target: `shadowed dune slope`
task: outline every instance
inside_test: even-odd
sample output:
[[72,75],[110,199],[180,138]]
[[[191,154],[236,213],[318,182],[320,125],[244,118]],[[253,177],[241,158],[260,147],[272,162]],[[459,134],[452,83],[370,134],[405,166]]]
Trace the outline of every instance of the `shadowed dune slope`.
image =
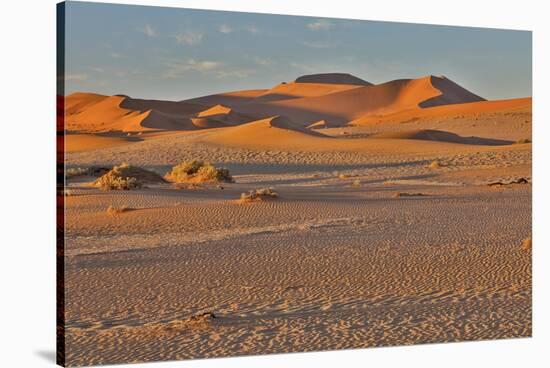
[[183,101],[189,103],[199,104],[205,106],[224,105],[229,107],[233,107],[248,103],[257,97],[261,95],[267,91],[267,89],[256,89],[252,90],[246,90],[215,94],[194,98]]
[[477,137],[465,137],[449,132],[437,130],[426,130],[415,130],[399,132],[393,132],[374,134],[368,138],[385,139],[405,139],[434,141],[466,144],[475,145],[505,145],[513,143],[512,141]]
[[360,87],[360,85],[348,84],[311,83],[303,83],[292,82],[288,83],[281,83],[255,98],[253,102],[265,102],[298,98],[320,96],[342,91],[348,90]]
[[347,73],[322,73],[320,74],[316,74],[306,75],[299,77],[294,81],[297,83],[316,83],[331,84],[350,85],[369,86],[373,84]]

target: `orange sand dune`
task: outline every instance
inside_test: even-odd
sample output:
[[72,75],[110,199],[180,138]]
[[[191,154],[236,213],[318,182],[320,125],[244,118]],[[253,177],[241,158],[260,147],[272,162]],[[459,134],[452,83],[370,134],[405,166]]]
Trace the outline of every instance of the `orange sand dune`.
[[385,115],[370,115],[364,116],[350,122],[349,125],[363,125],[373,123],[393,122],[406,121],[414,119],[436,118],[449,117],[460,115],[471,115],[487,113],[500,112],[526,111],[531,112],[532,98],[523,98],[503,100],[487,101],[483,101],[460,104],[438,106],[429,108],[416,108]]
[[217,105],[202,111],[197,114],[197,117],[207,117],[219,115],[224,115],[228,114],[232,111],[231,108],[220,104],[217,104]]
[[296,122],[310,122],[324,119],[328,124],[337,125],[365,116],[390,114],[405,110],[444,104],[458,104],[483,100],[482,98],[469,92],[448,79],[441,77],[428,76],[420,79],[407,79],[397,80],[378,85],[360,87],[320,96],[297,98],[278,101],[256,103],[252,102],[238,107],[239,111],[247,114],[265,117],[275,115],[284,115]]
[[396,153],[433,152],[440,150],[478,150],[482,146],[507,145],[511,143],[510,141],[487,139],[476,137],[462,137],[452,133],[441,131],[420,130],[393,134],[380,134],[365,138],[355,138],[351,139],[330,137],[304,127],[291,121],[284,117],[276,116],[233,127],[225,128],[214,131],[207,135],[199,137],[195,140],[217,145],[258,150],[321,152],[392,152]]
[[65,136],[65,152],[69,153],[74,152],[81,152],[104,148],[109,148],[131,143],[140,140],[136,138],[103,136],[90,134],[69,134]]
[[107,96],[85,93],[76,93],[66,97],[65,120],[67,130],[85,133],[128,132],[136,132],[162,130],[188,130],[197,128],[189,118],[194,114],[205,109],[204,106],[182,102],[177,102],[133,99],[123,95]]

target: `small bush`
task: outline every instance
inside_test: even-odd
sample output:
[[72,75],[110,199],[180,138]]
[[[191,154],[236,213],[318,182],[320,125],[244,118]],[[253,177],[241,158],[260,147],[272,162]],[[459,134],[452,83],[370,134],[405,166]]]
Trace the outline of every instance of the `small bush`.
[[110,205],[107,209],[107,213],[112,216],[115,216],[131,210],[132,209],[126,206],[118,207],[117,207]]
[[73,178],[75,177],[89,175],[89,168],[75,167],[73,168],[67,168],[66,171],[66,178]]
[[442,166],[437,160],[432,161],[429,165],[426,166],[431,169],[435,169],[438,168]]
[[127,164],[121,164],[123,165],[116,166],[111,170],[105,174],[95,181],[94,185],[98,187],[103,190],[125,190],[138,189],[142,187],[142,182],[135,177],[130,175],[131,167]]
[[267,199],[274,199],[278,198],[278,194],[274,190],[273,188],[263,188],[259,189],[253,189],[246,193],[242,193],[239,201],[242,203],[257,201],[261,201]]
[[166,177],[169,180],[177,183],[194,182],[233,182],[233,179],[230,174],[228,169],[224,168],[217,168],[207,162],[195,160],[191,161],[187,161],[173,167]]
[[357,179],[353,181],[351,185],[353,187],[360,187],[361,185],[361,181],[358,179]]

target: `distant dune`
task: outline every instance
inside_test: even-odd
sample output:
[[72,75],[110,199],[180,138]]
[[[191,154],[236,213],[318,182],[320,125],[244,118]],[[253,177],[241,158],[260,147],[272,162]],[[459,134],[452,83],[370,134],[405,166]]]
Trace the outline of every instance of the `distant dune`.
[[270,127],[278,128],[277,123],[283,121],[293,124],[292,134],[311,134],[313,129],[328,127],[360,126],[365,124],[461,114],[472,114],[530,107],[530,98],[513,100],[487,101],[444,77],[429,76],[416,79],[401,79],[375,85],[349,74],[338,73],[299,76],[294,82],[282,83],[268,89],[244,90],[211,95],[177,102],[156,100],[136,99],[123,95],[107,96],[91,93],[74,93],[65,98],[65,129],[74,133],[97,133],[123,136],[136,133],[149,133],[163,131],[189,131],[245,125],[249,128],[259,121],[270,122]]
[[306,75],[299,77],[294,81],[297,83],[305,83],[328,84],[337,84],[344,85],[342,84],[352,85],[369,86],[373,84],[357,77],[346,73],[324,73],[322,74],[318,74]]

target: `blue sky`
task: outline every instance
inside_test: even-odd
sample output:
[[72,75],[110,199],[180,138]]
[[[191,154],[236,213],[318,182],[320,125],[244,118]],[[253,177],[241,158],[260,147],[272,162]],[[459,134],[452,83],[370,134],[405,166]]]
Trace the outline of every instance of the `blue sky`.
[[305,17],[153,7],[75,2],[68,2],[66,8],[66,94],[82,91],[110,94],[125,94],[133,97],[178,100],[219,92],[243,89],[268,88],[283,81],[291,81],[300,75],[327,72],[346,72],[376,84],[396,79],[421,77],[427,75],[444,75],[473,92],[489,99],[531,96],[532,60],[531,32],[504,30]]

